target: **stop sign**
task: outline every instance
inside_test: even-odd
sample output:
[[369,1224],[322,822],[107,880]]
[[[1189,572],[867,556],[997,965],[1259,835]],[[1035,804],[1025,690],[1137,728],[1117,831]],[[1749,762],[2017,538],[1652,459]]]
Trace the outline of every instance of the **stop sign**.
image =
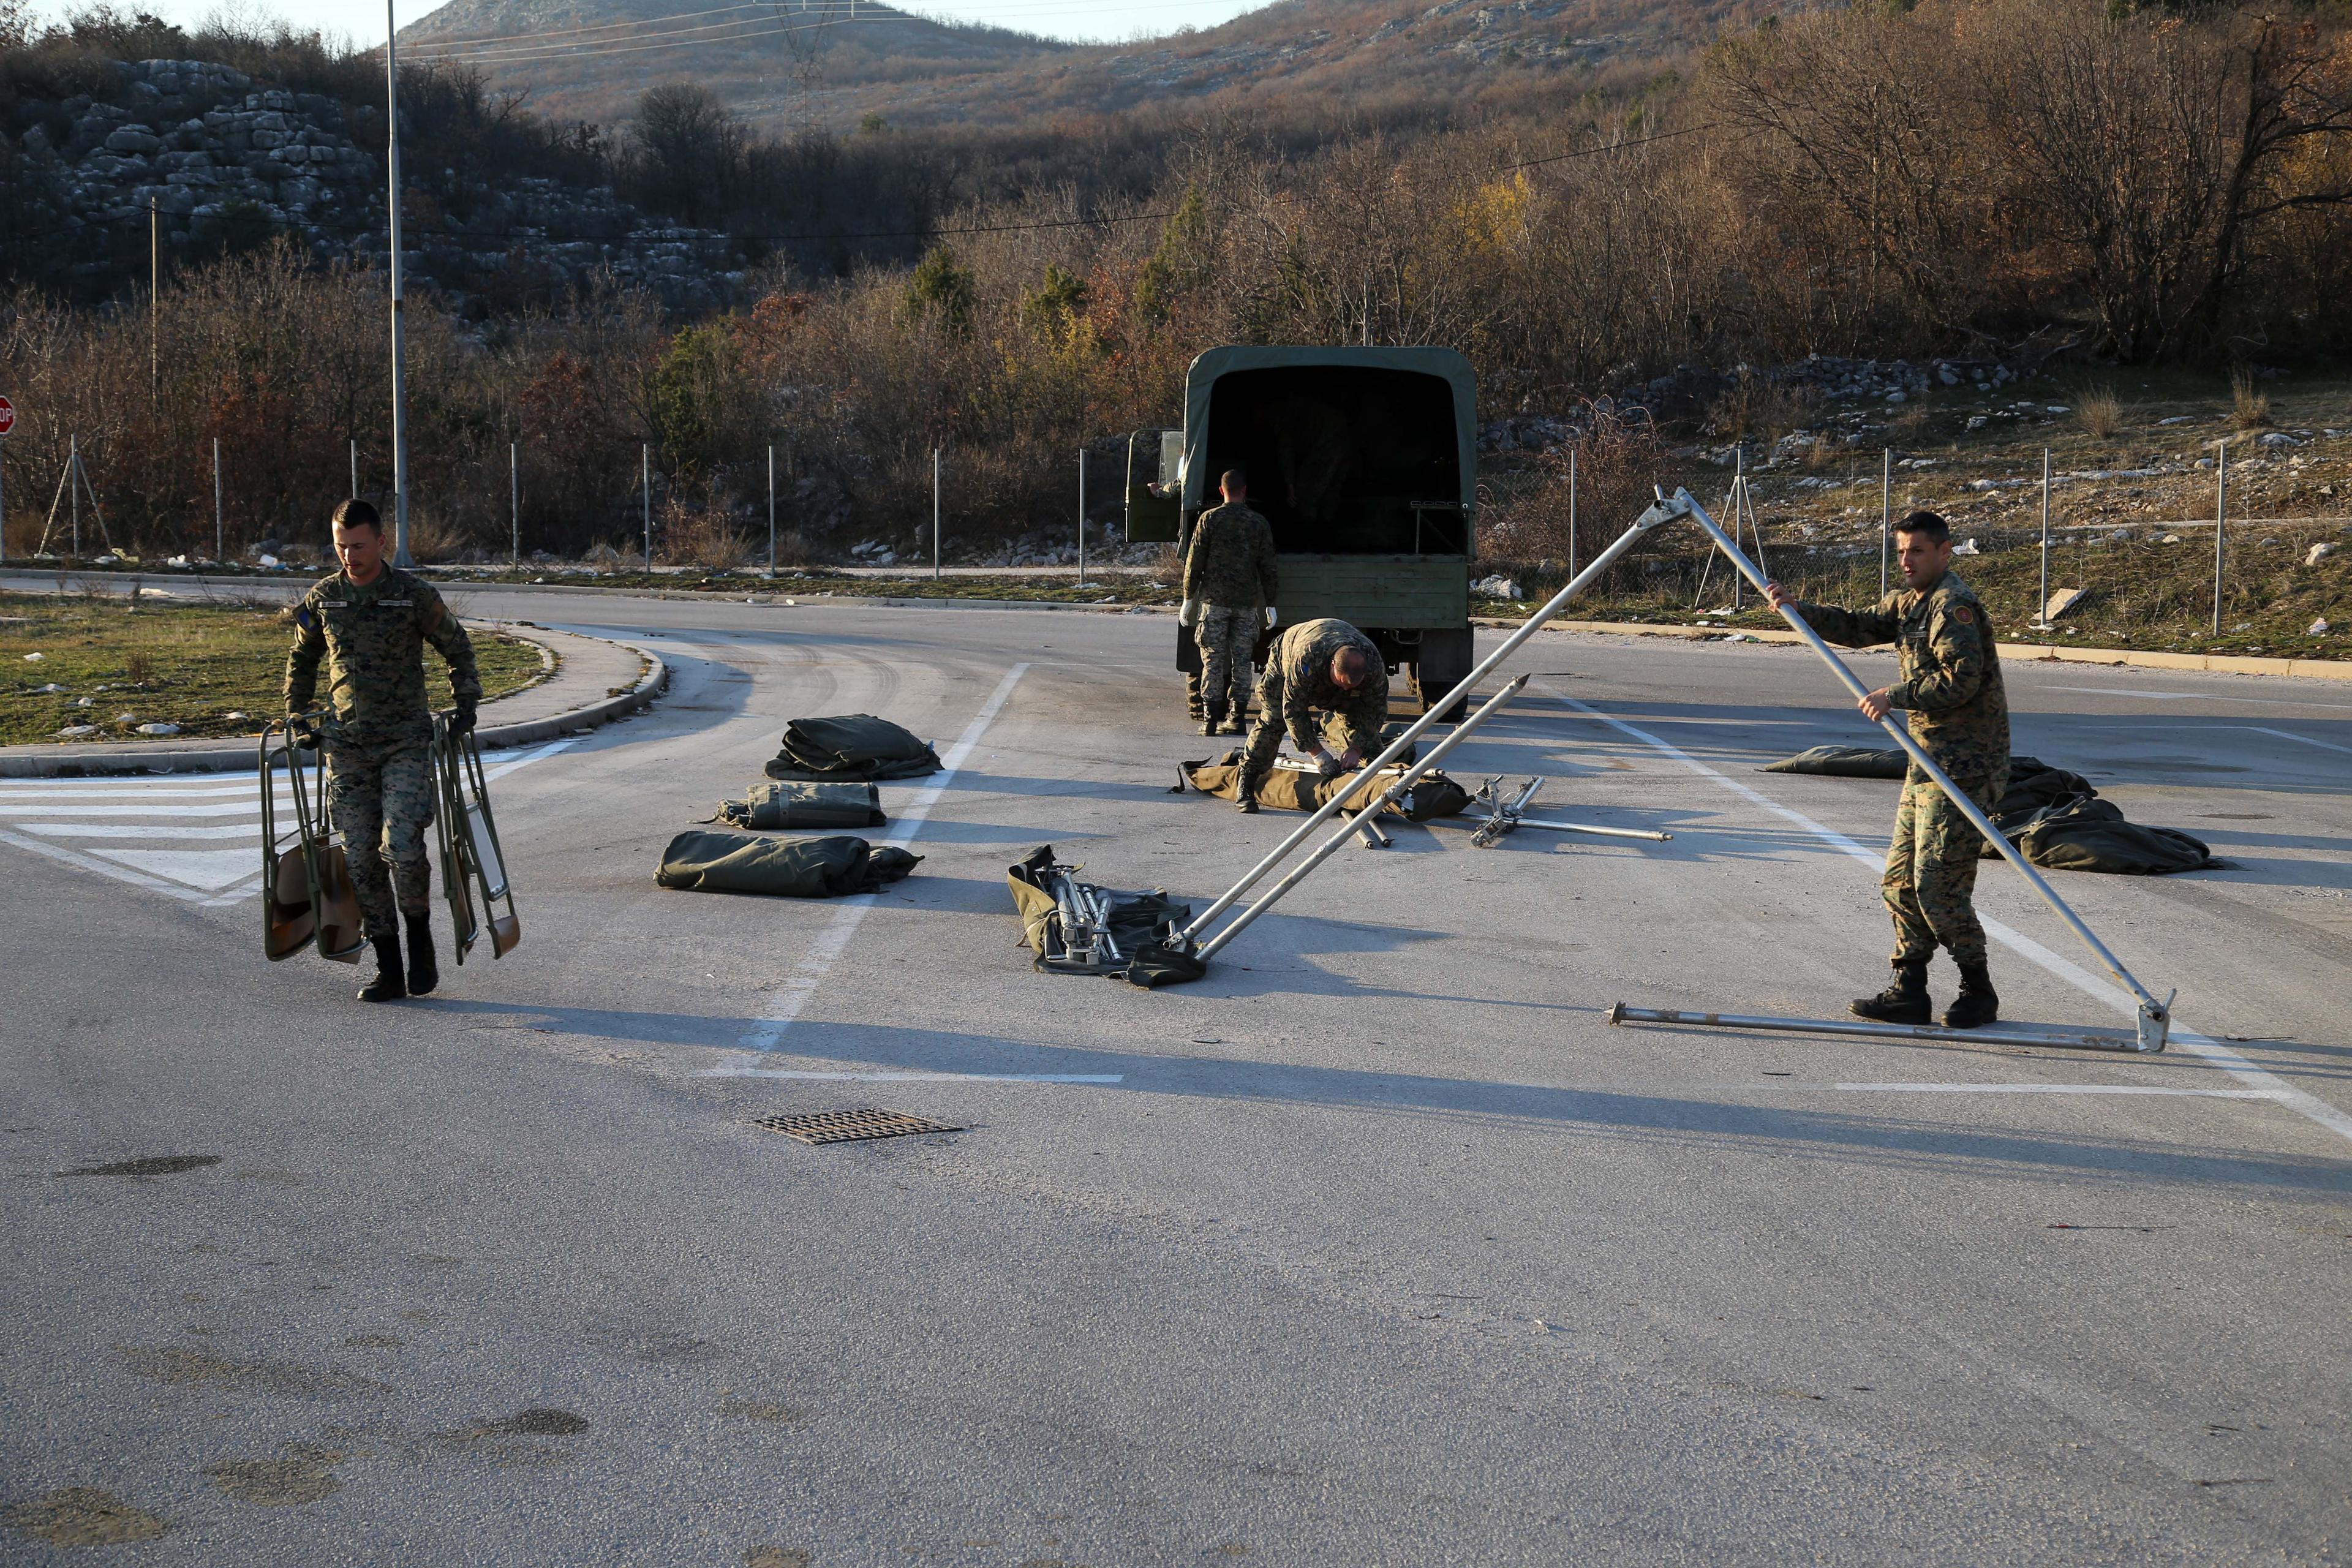
[[0,437],[5,437],[12,430],[16,416],[13,405],[5,396],[0,396]]

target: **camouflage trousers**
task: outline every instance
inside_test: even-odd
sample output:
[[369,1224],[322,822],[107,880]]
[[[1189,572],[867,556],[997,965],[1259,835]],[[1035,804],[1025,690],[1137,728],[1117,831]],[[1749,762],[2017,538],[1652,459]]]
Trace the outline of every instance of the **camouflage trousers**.
[[[1940,944],[1961,965],[1986,963],[1986,936],[1972,906],[1973,889],[1985,840],[1937,784],[1927,782],[1905,784],[1881,889],[1895,929],[1895,962],[1927,961]],[[2006,788],[2006,770],[1994,777],[1954,780],[1989,816]]]
[[1254,647],[1260,617],[1255,610],[1203,605],[1194,630],[1202,665],[1200,699],[1208,710],[1223,710],[1237,715],[1246,712],[1250,694]]
[[429,911],[429,865],[425,835],[435,817],[436,794],[427,744],[404,742],[381,747],[329,742],[327,789],[334,824],[341,829],[352,883],[362,909],[365,931],[371,938],[397,934],[397,915],[422,917]]

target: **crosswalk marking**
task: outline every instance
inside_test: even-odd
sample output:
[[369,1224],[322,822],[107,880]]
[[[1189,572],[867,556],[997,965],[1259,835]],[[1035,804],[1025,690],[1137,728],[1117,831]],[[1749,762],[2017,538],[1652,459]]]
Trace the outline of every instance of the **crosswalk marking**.
[[[195,783],[185,776],[78,781],[0,781],[0,842],[116,881],[206,907],[235,904],[257,894],[262,883],[259,837],[261,809],[257,773],[216,775],[221,782]],[[484,758],[486,777],[493,780],[577,743],[566,738],[527,751],[487,753]],[[281,782],[272,792],[279,811],[291,812],[289,788]],[[87,850],[57,840],[89,841]],[[215,847],[240,839],[237,847]]]

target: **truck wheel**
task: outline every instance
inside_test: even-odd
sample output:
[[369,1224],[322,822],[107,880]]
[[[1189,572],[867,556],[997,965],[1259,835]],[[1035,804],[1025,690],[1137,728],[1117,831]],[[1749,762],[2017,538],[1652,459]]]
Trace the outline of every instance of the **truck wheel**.
[[[1447,679],[1424,679],[1422,666],[1416,663],[1411,667],[1412,689],[1424,712],[1433,701],[1443,698],[1460,679],[1459,673]],[[1453,705],[1451,709],[1440,716],[1438,722],[1447,724],[1458,724],[1466,714],[1469,700],[1466,697]]]
[[[1442,699],[1469,674],[1474,663],[1471,635],[1466,628],[1459,632],[1432,632],[1424,634],[1418,657],[1411,668],[1413,689],[1425,712],[1431,704]],[[1449,724],[1459,723],[1467,712],[1467,696],[1441,716],[1438,721]]]

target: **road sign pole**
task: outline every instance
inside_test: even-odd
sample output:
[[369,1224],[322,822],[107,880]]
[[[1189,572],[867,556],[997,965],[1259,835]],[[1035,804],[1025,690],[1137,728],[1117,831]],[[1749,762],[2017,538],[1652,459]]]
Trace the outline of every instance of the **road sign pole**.
[[518,567],[520,563],[519,459],[519,442],[510,442],[510,563]]
[[215,554],[214,559],[216,565],[225,564],[225,531],[222,496],[222,484],[219,441],[215,436],[213,439],[213,484],[215,506]]
[[933,577],[936,582],[940,575],[941,497],[941,449],[935,447],[933,471]]
[[643,523],[645,544],[646,569],[649,574],[653,568],[652,543],[653,538],[650,508],[650,446],[641,443],[641,454]]
[[0,435],[0,564],[5,564],[6,556],[6,513],[5,485],[5,435]]
[[775,479],[775,448],[772,443],[767,448],[768,525],[768,546],[767,576],[772,580],[775,574],[776,563],[776,500]]
[[1078,456],[1078,510],[1077,515],[1078,584],[1081,588],[1087,585],[1086,546],[1086,500],[1087,451],[1082,444]]
[[2226,437],[2218,447],[2216,540],[2214,557],[2214,580],[2211,616],[2211,631],[2214,636],[2219,637],[2221,624],[2222,591],[2225,552],[2227,481],[2228,468],[2227,444]]

